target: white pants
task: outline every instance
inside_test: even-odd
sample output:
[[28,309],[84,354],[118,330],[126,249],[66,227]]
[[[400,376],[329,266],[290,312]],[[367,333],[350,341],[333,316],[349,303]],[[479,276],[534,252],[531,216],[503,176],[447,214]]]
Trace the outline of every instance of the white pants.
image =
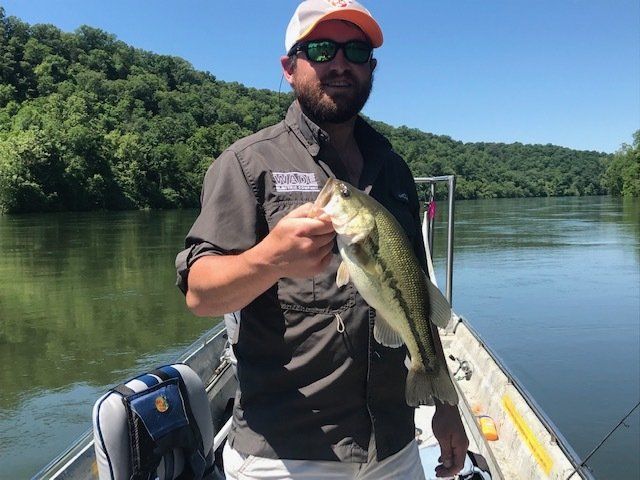
[[405,447],[395,454],[379,462],[376,458],[375,442],[371,439],[367,463],[353,463],[334,461],[289,460],[273,459],[241,454],[226,444],[223,451],[223,458],[226,480],[345,480],[425,480],[416,442],[412,441]]

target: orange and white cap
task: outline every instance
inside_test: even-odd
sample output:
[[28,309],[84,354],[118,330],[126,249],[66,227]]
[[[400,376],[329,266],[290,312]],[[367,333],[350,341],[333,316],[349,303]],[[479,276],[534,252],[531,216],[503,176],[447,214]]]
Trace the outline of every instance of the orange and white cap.
[[354,24],[360,28],[367,37],[374,48],[381,46],[383,42],[383,37],[381,29],[368,10],[355,0],[306,0],[299,4],[290,21],[286,31],[285,46],[287,53],[299,41],[309,35],[320,22],[328,20],[344,20]]

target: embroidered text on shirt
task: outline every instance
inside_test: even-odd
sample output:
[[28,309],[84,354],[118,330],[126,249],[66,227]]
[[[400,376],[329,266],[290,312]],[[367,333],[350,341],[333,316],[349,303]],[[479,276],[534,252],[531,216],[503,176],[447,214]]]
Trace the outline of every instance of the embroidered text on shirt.
[[317,192],[320,190],[314,173],[294,172],[274,172],[272,173],[275,184],[275,188],[277,192],[295,192],[306,191]]

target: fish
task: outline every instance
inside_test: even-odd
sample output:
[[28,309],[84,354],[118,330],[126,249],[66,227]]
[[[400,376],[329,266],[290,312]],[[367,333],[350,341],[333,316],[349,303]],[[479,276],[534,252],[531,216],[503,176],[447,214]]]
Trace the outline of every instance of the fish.
[[434,399],[454,405],[458,404],[458,396],[450,376],[439,339],[435,337],[435,325],[445,327],[451,317],[451,306],[437,287],[431,282],[422,268],[403,229],[393,215],[383,206],[370,196],[344,181],[330,178],[320,192],[312,207],[310,216],[328,215],[336,232],[338,250],[342,260],[337,272],[336,283],[341,288],[351,281],[365,301],[375,309],[374,337],[377,342],[387,347],[398,348],[406,344],[410,359],[408,366],[405,395],[408,406],[433,405]]

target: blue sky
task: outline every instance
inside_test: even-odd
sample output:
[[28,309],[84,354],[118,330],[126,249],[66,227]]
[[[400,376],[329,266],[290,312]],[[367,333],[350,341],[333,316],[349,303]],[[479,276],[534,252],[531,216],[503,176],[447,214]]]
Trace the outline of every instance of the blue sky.
[[[466,142],[549,143],[583,150],[616,151],[622,143],[631,143],[633,131],[640,129],[640,2],[636,0],[474,0],[362,0],[382,26],[386,43],[375,52],[379,62],[372,96],[363,113],[395,126],[405,125]],[[294,0],[240,1],[202,0],[81,0],[0,0],[8,15],[14,15],[29,23],[51,23],[68,32],[84,24],[104,29],[135,47],[184,58],[201,70],[207,70],[220,79],[278,91],[281,78],[279,56],[283,53],[285,28],[298,2]],[[282,91],[290,87],[283,81]]]

